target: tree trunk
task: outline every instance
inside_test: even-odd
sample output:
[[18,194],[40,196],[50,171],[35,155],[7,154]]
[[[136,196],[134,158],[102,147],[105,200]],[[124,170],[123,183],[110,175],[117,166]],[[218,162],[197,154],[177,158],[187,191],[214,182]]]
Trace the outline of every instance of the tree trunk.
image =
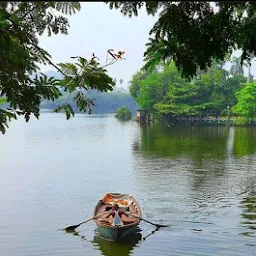
[[250,83],[250,75],[251,77],[250,73],[250,69],[251,67],[249,63],[248,68],[248,70],[247,83]]

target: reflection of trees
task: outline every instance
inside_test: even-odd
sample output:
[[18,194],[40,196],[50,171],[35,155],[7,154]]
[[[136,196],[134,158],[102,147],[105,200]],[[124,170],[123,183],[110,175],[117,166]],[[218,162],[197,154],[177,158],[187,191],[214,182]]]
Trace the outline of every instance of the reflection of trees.
[[234,146],[233,144],[234,149],[233,151],[235,156],[240,157],[251,154],[254,154],[256,151],[256,129],[254,128],[243,127],[239,128],[236,128],[235,131]]
[[[192,185],[194,191],[200,191],[200,187],[204,187],[206,183],[209,189],[211,186],[214,191],[216,186],[221,185],[222,180],[220,178],[225,173],[225,161],[227,157],[227,146],[229,131],[229,127],[192,127],[188,126],[166,127],[155,126],[152,128],[142,126],[141,129],[141,139],[133,142],[133,152],[136,154],[141,151],[142,156],[148,156],[144,159],[139,160],[143,161],[145,168],[144,168],[140,168],[140,174],[146,179],[152,179],[150,182],[152,186],[157,179],[159,183],[163,183],[162,179],[168,180],[172,185],[174,177],[169,175],[175,172],[189,171],[192,175],[190,180],[193,184],[188,184],[188,186]],[[144,169],[145,169],[146,177],[142,173]],[[178,175],[175,179],[183,178]],[[159,176],[155,176],[156,172],[159,172]],[[152,169],[152,174],[147,170]],[[181,180],[175,182],[186,182]]]
[[226,142],[228,134],[228,127],[186,127],[188,126],[180,127],[163,127],[155,126],[150,129],[143,127],[141,137],[141,151],[144,153],[150,153],[154,155],[167,156],[172,158],[176,158],[183,155],[187,155],[197,162],[200,163],[204,158],[225,159],[226,155]]
[[[155,126],[149,129],[148,127],[143,126],[141,129],[141,146],[140,151],[143,153],[174,158],[185,155],[192,158],[198,166],[202,165],[202,161],[205,159],[225,159],[228,154],[232,153],[237,157],[253,154],[256,152],[256,129],[254,128],[236,127],[234,128],[210,126],[204,127],[189,127],[185,126],[181,127],[165,127]],[[229,129],[234,129],[234,140],[227,150],[227,142],[229,133]],[[137,152],[139,144],[133,143]]]
[[[256,145],[256,141],[254,143],[248,142],[256,130],[234,127],[199,126],[195,127],[184,126],[170,127],[161,127],[156,125],[152,128],[141,126],[141,137],[133,141],[133,152],[137,159],[135,169],[139,169],[138,174],[140,184],[149,194],[153,186],[159,186],[159,184],[165,184],[169,183],[169,187],[176,188],[176,183],[187,184],[182,189],[192,189],[188,192],[196,202],[199,196],[204,201],[210,202],[214,199],[217,204],[220,197],[225,197],[225,193],[229,191],[230,181],[237,181],[231,177],[235,175],[241,176],[238,172],[236,175],[232,170],[231,166],[234,165],[234,144],[238,149],[240,142],[243,153],[253,152]],[[252,141],[256,140],[256,135],[250,140]],[[246,144],[241,141],[247,140]],[[183,173],[184,177],[178,173]],[[237,180],[243,179],[241,177]],[[244,163],[240,161],[240,164]]]
[[242,220],[241,224],[249,229],[249,231],[243,233],[243,235],[250,236],[248,235],[252,235],[256,236],[256,179],[251,179],[248,184],[244,193],[246,195],[242,201],[241,202],[242,205],[241,206],[243,209],[243,211],[241,215],[242,216]]
[[140,144],[138,140],[137,140],[133,142],[132,145],[133,152],[139,152],[140,148]]
[[[149,128],[141,127],[141,136],[136,138],[133,143],[134,172],[141,196],[140,200],[144,213],[150,213],[149,218],[156,221],[160,215],[162,220],[167,222],[171,220],[180,219],[195,219],[203,217],[208,219],[217,217],[220,221],[224,221],[229,214],[232,222],[232,214],[242,222],[242,234],[255,237],[256,233],[256,182],[254,170],[256,139],[256,130],[246,128],[234,127],[171,127],[167,128],[154,126],[153,128]],[[236,203],[240,196],[241,190],[245,184],[247,185],[245,198],[242,202],[243,211],[240,217],[240,206]],[[243,158],[236,158],[237,155],[241,156],[251,154],[253,155]],[[148,202],[150,198],[150,205]]]

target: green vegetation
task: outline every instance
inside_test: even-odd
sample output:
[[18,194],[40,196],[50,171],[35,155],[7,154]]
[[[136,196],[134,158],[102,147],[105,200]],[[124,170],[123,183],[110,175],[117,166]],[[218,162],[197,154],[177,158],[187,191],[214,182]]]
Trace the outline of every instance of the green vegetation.
[[[130,91],[136,101],[142,109],[153,113],[168,122],[172,122],[174,118],[181,117],[185,118],[190,117],[204,117],[226,115],[230,115],[234,105],[234,109],[244,109],[242,103],[248,107],[248,115],[255,114],[256,107],[254,99],[255,99],[255,84],[242,85],[246,82],[245,76],[234,74],[232,77],[229,72],[222,68],[222,64],[215,62],[213,66],[206,72],[200,72],[197,77],[189,81],[181,77],[173,61],[169,64],[165,64],[159,65],[157,70],[146,74],[141,70],[133,76],[130,86]],[[242,112],[236,112],[243,115]]]
[[256,83],[246,83],[241,90],[236,93],[238,101],[236,105],[234,107],[234,113],[240,115],[248,117],[256,118]]
[[248,118],[243,116],[237,116],[239,117],[235,117],[231,118],[231,120],[234,125],[239,125],[237,126],[244,125],[248,124]]
[[229,72],[222,68],[224,64],[215,61],[212,66],[207,72],[198,72],[198,75],[190,81],[182,78],[174,63],[158,65],[154,72],[145,72],[141,70],[134,75],[130,85],[130,93],[142,109],[152,113],[161,120],[171,123],[178,118],[204,118],[224,116],[231,120],[233,124],[248,124],[248,118],[256,118],[256,83],[246,83],[246,79],[243,75],[243,70],[236,58],[234,58]]
[[126,2],[118,2],[106,2],[112,10],[113,8],[120,9],[122,14],[131,16],[133,15],[137,16],[140,9],[144,7],[149,15],[154,15],[159,14],[158,19],[150,31],[150,36],[145,55],[146,64],[145,68],[153,68],[162,61],[174,61],[179,71],[186,77],[190,78],[195,75],[199,69],[204,70],[213,64],[214,59],[223,60],[235,49],[241,49],[243,53],[240,61],[251,62],[252,52],[254,57],[256,41],[255,33],[256,27],[256,20],[255,16],[256,6],[253,2],[241,1],[221,1],[215,2],[216,7],[212,8],[209,2],[179,1],[181,2],[157,1],[142,2],[138,1]]
[[[242,49],[241,63],[248,63],[250,69],[250,63],[255,51],[256,39],[255,35],[256,25],[255,11],[256,5],[250,2],[215,2],[217,8],[213,9],[208,2],[150,2],[106,2],[110,8],[118,8],[125,15],[138,15],[138,10],[144,6],[149,15],[159,14],[159,18],[151,29],[149,41],[145,55],[146,63],[143,70],[134,77],[131,93],[140,105],[147,109],[157,111],[165,116],[190,115],[207,115],[224,113],[228,106],[234,106],[237,100],[233,94],[239,90],[244,79],[241,68],[237,66],[232,71],[233,77],[229,78],[221,67],[235,49]],[[54,64],[51,60],[51,55],[39,46],[38,36],[46,32],[49,36],[60,34],[68,34],[69,21],[65,16],[74,14],[81,9],[80,2],[12,2],[0,1],[0,97],[7,98],[8,108],[1,104],[0,113],[0,130],[4,133],[11,119],[16,119],[19,114],[28,122],[32,114],[39,118],[41,100],[55,101],[63,95],[63,91],[71,93],[78,111],[91,113],[94,101],[84,93],[89,89],[95,89],[103,92],[112,91],[115,82],[106,72],[105,67],[112,64],[121,59],[124,52],[120,51],[116,55],[108,49],[108,54],[113,57],[103,68],[94,54],[90,60],[83,57],[73,57],[76,63],[64,63]],[[63,78],[58,79],[40,74],[34,77],[31,75],[40,72],[37,64],[50,64],[62,74]],[[67,102],[55,107],[55,112],[65,111],[68,120],[74,113],[74,106]],[[241,106],[246,102],[245,97],[246,91],[237,94],[239,105],[233,109],[238,113],[242,113]],[[172,86],[170,87],[168,77],[160,72],[156,75],[159,63],[170,76]],[[246,110],[248,115],[255,114],[251,103],[250,109]],[[178,70],[183,77],[191,79],[190,83],[178,76]],[[219,70],[215,66],[215,60],[218,60]],[[210,65],[209,73],[204,73]],[[144,75],[148,81],[142,81]],[[123,79],[119,80],[122,86]]]
[[131,119],[132,115],[130,110],[126,107],[122,107],[118,109],[115,115],[116,118],[123,121],[127,121]]
[[[39,119],[41,99],[45,99],[53,101],[59,98],[62,94],[63,90],[73,94],[77,107],[81,111],[90,113],[93,101],[84,95],[84,91],[91,89],[96,89],[100,91],[106,91],[113,90],[114,82],[112,78],[107,75],[105,67],[114,63],[119,59],[124,52],[112,55],[114,59],[101,68],[98,58],[94,55],[88,60],[82,57],[71,57],[76,59],[76,63],[62,63],[55,65],[51,60],[51,55],[39,46],[38,36],[47,31],[49,37],[53,34],[67,34],[69,25],[68,19],[61,14],[70,15],[75,13],[80,10],[80,2],[9,2],[1,1],[0,6],[0,81],[0,97],[6,98],[9,108],[0,108],[0,131],[4,133],[11,119],[16,119],[18,115],[24,116],[25,120],[28,122],[32,113]],[[50,64],[62,74],[63,78],[57,79],[40,74],[32,78],[32,75],[39,72],[38,64]],[[55,112],[64,110],[68,119],[75,112],[69,103],[56,107]]]
[[4,105],[3,104],[7,103],[7,99],[5,98],[0,98],[0,105]]

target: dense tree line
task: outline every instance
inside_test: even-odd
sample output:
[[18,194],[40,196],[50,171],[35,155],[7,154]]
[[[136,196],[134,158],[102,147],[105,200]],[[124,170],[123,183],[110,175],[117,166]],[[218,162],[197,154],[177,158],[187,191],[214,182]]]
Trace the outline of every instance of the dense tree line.
[[233,58],[232,64],[229,72],[223,68],[223,63],[215,61],[212,66],[207,72],[198,72],[196,77],[189,81],[181,77],[174,62],[167,64],[163,63],[157,67],[154,71],[150,72],[141,70],[134,75],[130,84],[130,92],[140,107],[146,111],[150,112],[170,120],[176,117],[194,117],[225,116],[233,114],[242,115],[249,117],[256,117],[256,105],[255,101],[256,95],[256,83],[246,83],[246,78],[243,74],[243,68],[237,58]]

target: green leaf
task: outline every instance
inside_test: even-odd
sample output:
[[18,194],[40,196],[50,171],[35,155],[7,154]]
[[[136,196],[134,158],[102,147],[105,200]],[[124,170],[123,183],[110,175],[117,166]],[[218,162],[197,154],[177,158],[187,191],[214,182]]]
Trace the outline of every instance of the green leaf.
[[64,111],[66,115],[67,120],[69,120],[72,114],[72,116],[74,116],[74,112],[71,105],[69,104],[64,104],[60,106],[58,106],[58,107],[54,109],[54,112],[58,113],[59,112]]
[[74,14],[78,11],[80,11],[81,7],[80,3],[78,2],[55,2],[55,9],[65,14]]
[[7,103],[7,98],[0,98],[0,105],[2,105],[6,103]]

